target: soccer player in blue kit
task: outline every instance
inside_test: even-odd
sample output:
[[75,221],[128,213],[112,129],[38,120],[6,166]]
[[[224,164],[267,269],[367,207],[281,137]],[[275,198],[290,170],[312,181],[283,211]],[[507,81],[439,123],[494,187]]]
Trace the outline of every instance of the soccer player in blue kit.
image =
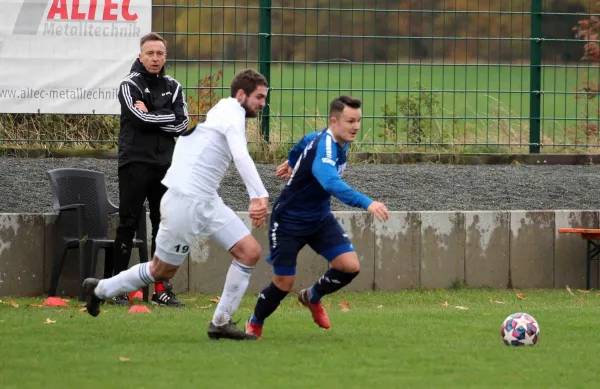
[[260,292],[253,314],[246,324],[246,333],[261,338],[264,320],[273,313],[292,288],[295,277],[297,255],[306,244],[330,262],[330,267],[312,287],[302,290],[299,294],[299,301],[310,310],[315,323],[322,328],[330,328],[330,321],[321,303],[321,297],[337,291],[349,284],[359,274],[360,266],[357,254],[347,235],[333,215],[330,205],[332,195],[349,206],[364,208],[383,221],[388,219],[390,213],[383,203],[374,201],[346,184],[340,177],[346,165],[346,153],[350,142],[354,140],[360,128],[361,112],[361,100],[347,96],[339,96],[331,102],[329,112],[330,120],[328,128],[307,135],[290,151],[287,162],[278,167],[276,175],[289,180],[274,204],[270,222],[269,241],[270,253],[266,260],[274,269],[273,281]]

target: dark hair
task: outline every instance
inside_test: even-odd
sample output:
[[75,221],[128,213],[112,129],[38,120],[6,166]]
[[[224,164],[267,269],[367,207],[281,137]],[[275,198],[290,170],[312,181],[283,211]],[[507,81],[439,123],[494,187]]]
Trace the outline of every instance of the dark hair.
[[160,35],[156,33],[152,32],[141,37],[140,42],[140,49],[146,42],[151,41],[158,41],[162,42],[165,46],[165,50],[167,46],[167,43],[165,39]]
[[349,96],[345,96],[343,95],[338,97],[331,101],[330,105],[329,114],[330,117],[334,115],[337,117],[344,109],[347,106],[354,109],[357,109],[361,107],[361,102],[359,99]]
[[234,77],[231,83],[231,97],[234,97],[241,88],[248,97],[258,86],[263,86],[268,87],[268,83],[265,77],[261,74],[251,69],[245,69],[245,70],[238,72]]

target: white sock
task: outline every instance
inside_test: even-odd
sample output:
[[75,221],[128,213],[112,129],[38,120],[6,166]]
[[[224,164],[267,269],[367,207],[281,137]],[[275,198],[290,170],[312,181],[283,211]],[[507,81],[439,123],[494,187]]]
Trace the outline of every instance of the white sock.
[[150,272],[150,262],[146,262],[134,266],[110,278],[101,280],[93,292],[101,299],[110,298],[120,295],[135,291],[156,281]]
[[243,265],[235,260],[231,264],[227,274],[223,292],[214,314],[212,321],[213,325],[220,326],[226,324],[236,312],[249,284],[249,281],[254,267]]

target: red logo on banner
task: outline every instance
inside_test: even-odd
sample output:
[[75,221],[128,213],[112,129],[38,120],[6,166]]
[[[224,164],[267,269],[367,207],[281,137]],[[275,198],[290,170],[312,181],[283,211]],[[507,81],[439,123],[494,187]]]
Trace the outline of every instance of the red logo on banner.
[[80,0],[53,0],[52,5],[47,16],[47,20],[80,20],[103,21],[115,21],[119,20],[128,21],[136,21],[138,17],[137,13],[130,13],[130,0],[104,0],[99,2],[98,0],[90,0],[89,6],[81,8],[80,4]]

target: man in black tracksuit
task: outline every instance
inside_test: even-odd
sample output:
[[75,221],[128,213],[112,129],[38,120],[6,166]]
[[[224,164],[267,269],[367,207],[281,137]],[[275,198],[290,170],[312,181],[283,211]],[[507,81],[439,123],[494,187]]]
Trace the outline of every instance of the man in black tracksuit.
[[[166,190],[161,182],[170,166],[175,144],[175,138],[187,129],[189,119],[184,93],[179,82],[165,74],[164,65],[166,61],[166,43],[160,35],[151,33],[141,38],[141,49],[139,57],[134,63],[129,74],[121,83],[118,96],[121,107],[118,174],[119,180],[119,213],[120,221],[115,238],[114,267],[115,275],[128,268],[133,239],[141,216],[145,200],[148,200],[152,228],[151,259],[155,250],[155,240],[160,221],[160,201]],[[168,306],[184,306],[176,298],[169,282],[155,283],[155,292],[152,297],[153,302]],[[118,304],[129,305],[128,296],[116,296],[113,301]]]

